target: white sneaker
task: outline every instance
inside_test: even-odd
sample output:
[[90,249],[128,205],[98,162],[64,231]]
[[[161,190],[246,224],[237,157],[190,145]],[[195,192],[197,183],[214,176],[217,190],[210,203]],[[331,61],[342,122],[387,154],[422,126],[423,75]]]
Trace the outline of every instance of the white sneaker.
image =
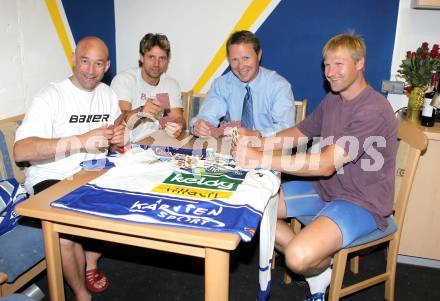
[[325,301],[325,293],[316,293],[306,298],[304,301]]

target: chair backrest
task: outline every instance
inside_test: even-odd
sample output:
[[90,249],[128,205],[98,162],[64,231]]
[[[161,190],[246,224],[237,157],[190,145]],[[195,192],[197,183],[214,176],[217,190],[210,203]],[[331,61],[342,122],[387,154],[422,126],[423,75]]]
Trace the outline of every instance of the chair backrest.
[[186,120],[187,124],[187,129],[189,126],[189,124],[192,118],[197,115],[204,100],[207,94],[203,93],[195,93],[192,91],[188,91],[190,92],[186,92],[185,97],[186,95],[186,101],[183,97],[183,92],[182,95],[182,99],[184,103],[184,116]]
[[190,91],[184,92],[181,93],[181,95],[183,106],[183,116],[185,119],[187,129],[190,121],[189,119],[188,121],[189,115],[188,116],[189,109],[189,104],[192,93],[193,93],[191,89]]
[[399,145],[396,158],[395,185],[394,214],[394,219],[399,231],[401,231],[408,201],[417,166],[421,153],[425,151],[428,143],[427,137],[425,135],[418,127],[405,121],[399,121],[398,135]]
[[[41,272],[46,269],[46,262],[44,259],[44,250],[43,237],[41,229],[20,224],[9,232],[0,236],[0,297],[9,295],[20,289]],[[0,179],[10,178],[14,178],[19,182],[23,183],[25,177],[24,168],[17,166],[13,156],[13,148],[16,130],[23,119],[24,115],[19,115],[5,119],[0,120]]]
[[295,114],[295,124],[297,124],[306,118],[307,110],[307,106],[308,100],[306,99],[302,99],[304,100],[298,100],[294,102],[295,104],[296,113]]
[[25,176],[24,169],[18,166],[15,162],[13,156],[13,148],[15,137],[15,133],[22,120],[25,115],[21,115],[8,118],[0,121],[0,179],[14,178],[18,181],[23,183]]
[[[187,129],[190,121],[193,117],[197,115],[204,100],[207,94],[203,93],[194,93],[192,90],[187,92],[182,92],[182,96],[184,115],[187,125]],[[295,124],[296,124],[305,119],[307,112],[307,107],[308,99],[304,99],[300,100],[294,101],[296,110],[295,117]]]

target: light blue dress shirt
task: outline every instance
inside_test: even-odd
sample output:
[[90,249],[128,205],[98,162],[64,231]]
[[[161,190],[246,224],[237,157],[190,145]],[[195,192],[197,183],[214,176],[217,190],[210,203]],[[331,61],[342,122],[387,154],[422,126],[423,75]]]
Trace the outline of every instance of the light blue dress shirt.
[[248,83],[241,82],[231,71],[219,78],[215,79],[203,103],[197,116],[192,119],[190,123],[190,128],[193,133],[193,126],[198,119],[203,119],[218,127],[221,117],[228,121],[241,120],[243,103],[246,92],[245,86],[248,84],[251,89],[253,104],[253,108],[254,130],[259,130],[263,137],[272,136],[281,131],[294,125],[295,119],[295,110],[293,93],[289,82],[274,71],[272,71],[260,66],[257,77],[252,81]]

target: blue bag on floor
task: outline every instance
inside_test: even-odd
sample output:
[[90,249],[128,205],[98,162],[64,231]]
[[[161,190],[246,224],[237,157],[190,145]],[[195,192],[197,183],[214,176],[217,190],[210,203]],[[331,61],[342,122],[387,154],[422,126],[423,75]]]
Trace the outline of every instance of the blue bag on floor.
[[1,180],[0,183],[0,235],[1,235],[13,229],[16,225],[20,217],[15,213],[15,206],[27,198],[28,196],[26,191],[22,185],[18,183],[16,179],[10,178],[11,179]]

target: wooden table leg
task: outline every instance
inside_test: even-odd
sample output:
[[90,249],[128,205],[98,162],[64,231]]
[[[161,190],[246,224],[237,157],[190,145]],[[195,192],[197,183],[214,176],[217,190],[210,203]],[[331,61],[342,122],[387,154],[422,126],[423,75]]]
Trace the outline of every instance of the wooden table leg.
[[54,224],[50,222],[46,221],[42,221],[42,226],[44,237],[45,249],[47,268],[47,273],[49,288],[50,297],[51,301],[65,301],[62,269],[60,248],[59,237],[59,233],[54,230]]
[[207,248],[206,250],[205,263],[205,301],[227,301],[229,296],[229,252],[220,250]]

